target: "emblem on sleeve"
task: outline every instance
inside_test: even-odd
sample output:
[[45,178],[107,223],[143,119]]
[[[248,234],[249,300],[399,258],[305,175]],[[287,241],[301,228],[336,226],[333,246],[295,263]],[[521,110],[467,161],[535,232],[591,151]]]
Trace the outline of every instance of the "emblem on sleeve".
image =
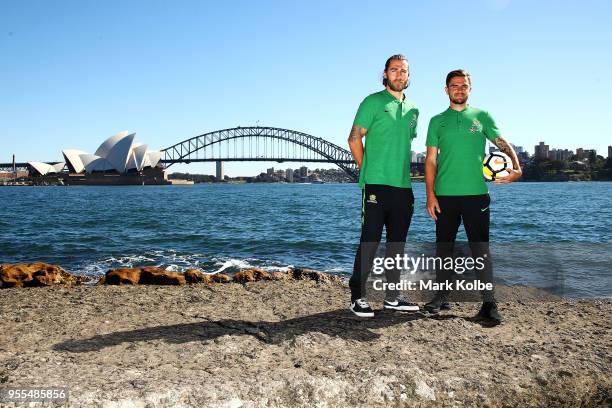
[[417,124],[417,119],[418,117],[416,113],[413,113],[411,122],[410,123],[410,127],[412,128],[416,128]]

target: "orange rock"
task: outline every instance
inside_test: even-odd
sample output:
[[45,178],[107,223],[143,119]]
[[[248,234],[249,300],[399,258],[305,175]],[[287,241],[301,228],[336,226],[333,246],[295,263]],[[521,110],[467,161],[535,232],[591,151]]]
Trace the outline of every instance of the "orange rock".
[[167,271],[157,267],[144,267],[140,268],[124,268],[113,270],[109,270],[104,277],[97,284],[122,285],[129,284],[133,285],[138,284],[169,285],[183,285],[186,283],[185,276],[178,272]]
[[234,275],[234,282],[244,283],[248,282],[252,282],[260,280],[266,280],[270,279],[270,274],[263,270],[258,268],[251,268],[253,269],[244,270],[239,272]]
[[229,276],[225,274],[219,273],[214,274],[210,275],[211,277],[212,282],[221,283],[228,283],[232,281],[232,278]]
[[135,285],[139,283],[140,279],[140,275],[141,271],[140,268],[122,268],[118,269],[112,270],[107,271],[105,275],[97,284],[118,285]]
[[196,269],[190,269],[185,272],[185,278],[188,284],[189,283],[211,283],[212,279],[210,275],[204,273]]
[[186,281],[185,276],[179,272],[167,271],[163,269],[154,267],[144,267],[141,271],[139,284],[143,284],[166,285],[185,285]]
[[22,264],[4,264],[0,265],[0,288],[17,287],[50,286],[60,284],[74,284],[77,279],[72,275],[66,272],[60,266],[39,262],[34,263]]

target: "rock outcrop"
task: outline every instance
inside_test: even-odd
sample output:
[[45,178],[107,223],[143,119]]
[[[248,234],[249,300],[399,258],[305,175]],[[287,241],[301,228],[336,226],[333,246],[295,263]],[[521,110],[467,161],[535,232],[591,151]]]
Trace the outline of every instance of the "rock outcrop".
[[60,285],[73,285],[82,283],[88,277],[78,277],[67,272],[57,265],[50,264],[39,262],[34,263],[12,264],[4,264],[0,265],[0,288],[19,287],[38,287]]
[[[319,283],[341,283],[341,279],[337,276],[310,269],[300,268],[295,268],[285,272],[276,271],[271,273],[259,268],[252,268],[240,271],[232,276],[222,273],[209,274],[196,269],[190,269],[184,273],[166,270],[158,267],[146,266],[147,267],[124,268],[109,270],[97,281],[96,285],[176,285],[195,284],[238,283],[245,284],[253,282],[269,280],[278,281],[313,281]],[[11,264],[0,264],[0,288],[64,285],[71,286],[78,285],[95,280],[91,276],[70,274],[57,265],[35,262],[37,263]]]
[[261,280],[270,280],[270,274],[262,269],[256,268],[251,269],[244,270],[235,274],[233,279],[235,283],[236,282],[240,283],[253,282]]
[[211,283],[212,279],[210,274],[206,274],[196,269],[190,269],[185,272],[185,278],[187,282],[188,283],[192,284],[199,283]]
[[211,281],[215,283],[229,283],[233,280],[232,279],[229,275],[220,273],[216,273],[218,274],[212,274],[211,277]]
[[182,285],[186,284],[186,279],[185,275],[179,272],[167,271],[157,267],[141,267],[137,268],[125,268],[110,270],[98,281],[98,284],[117,285],[134,285],[138,284],[153,285]]

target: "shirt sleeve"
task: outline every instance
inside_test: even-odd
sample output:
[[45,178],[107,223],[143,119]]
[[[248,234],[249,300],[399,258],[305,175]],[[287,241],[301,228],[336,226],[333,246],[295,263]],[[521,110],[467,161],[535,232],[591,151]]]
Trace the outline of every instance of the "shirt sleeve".
[[356,114],[353,124],[366,129],[370,129],[374,119],[375,113],[375,105],[370,97],[366,97],[361,103]]
[[438,147],[438,122],[435,117],[430,120],[427,133],[426,144],[427,147]]
[[415,109],[414,125],[412,135],[412,139],[414,140],[417,136],[418,119],[419,115],[419,110],[417,109]]
[[487,112],[482,112],[484,113],[482,116],[483,132],[488,140],[492,142],[498,137],[502,135],[491,115]]

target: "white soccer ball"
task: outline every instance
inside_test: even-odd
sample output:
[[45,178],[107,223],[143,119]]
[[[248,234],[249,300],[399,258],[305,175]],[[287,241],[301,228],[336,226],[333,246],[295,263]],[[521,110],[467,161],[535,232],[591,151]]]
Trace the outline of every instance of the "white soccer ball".
[[498,151],[489,154],[484,158],[483,163],[483,174],[485,178],[490,181],[498,178],[507,176],[510,174],[509,170],[513,168],[512,162],[509,156],[504,153]]

